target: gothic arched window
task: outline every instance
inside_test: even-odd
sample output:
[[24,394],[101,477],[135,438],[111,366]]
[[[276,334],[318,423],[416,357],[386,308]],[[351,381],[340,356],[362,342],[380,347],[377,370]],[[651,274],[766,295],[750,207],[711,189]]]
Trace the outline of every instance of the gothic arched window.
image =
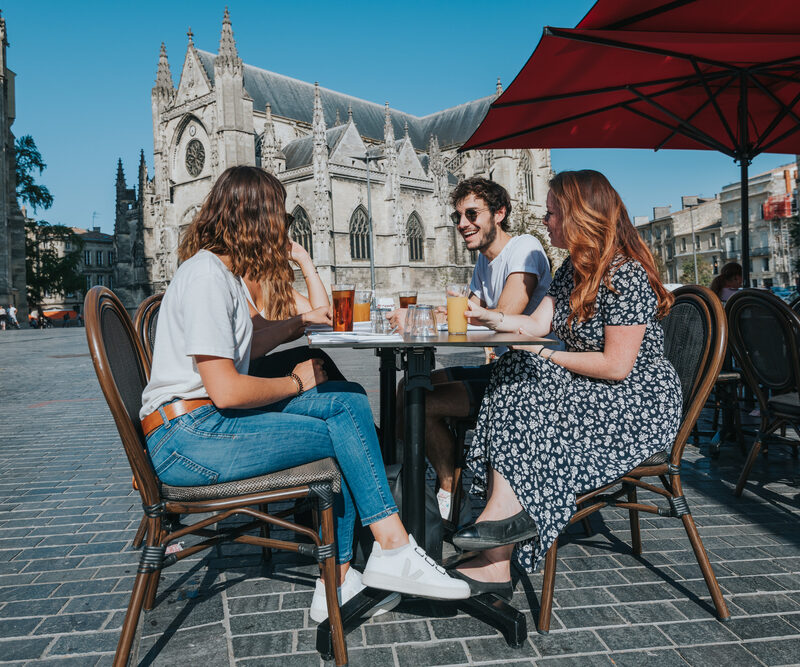
[[367,213],[363,207],[359,205],[353,213],[350,220],[349,230],[351,257],[354,260],[370,259],[370,250],[369,227]]
[[409,255],[409,261],[424,261],[424,237],[423,228],[419,217],[416,212],[413,212],[408,219],[406,227],[406,232],[408,241]]
[[519,167],[525,188],[525,194],[528,201],[535,201],[535,189],[533,172],[531,166],[530,157],[528,153],[524,151]]
[[301,245],[309,254],[313,260],[313,240],[311,228],[307,213],[299,204],[292,213],[294,220],[289,230],[290,235],[294,241]]
[[255,157],[255,164],[258,168],[262,166],[262,144],[263,136],[256,133],[254,135]]

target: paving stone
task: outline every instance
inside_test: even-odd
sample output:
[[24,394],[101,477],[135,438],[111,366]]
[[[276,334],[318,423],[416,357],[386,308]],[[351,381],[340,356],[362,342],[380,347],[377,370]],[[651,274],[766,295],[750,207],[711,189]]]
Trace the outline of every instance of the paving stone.
[[646,648],[673,645],[669,638],[654,625],[643,625],[630,627],[600,628],[596,632],[602,641],[613,651],[637,648]]
[[565,631],[544,635],[533,634],[529,635],[531,643],[542,657],[560,655],[605,652],[606,648],[592,631],[579,630],[577,631]]
[[674,650],[668,649],[666,650],[655,650],[633,651],[625,653],[613,653],[608,656],[616,667],[640,667],[645,664],[648,667],[685,667],[686,663],[681,657],[679,653]]
[[720,643],[736,641],[736,636],[728,628],[729,623],[722,623],[715,620],[702,622],[694,621],[690,622],[662,624],[658,627],[668,636],[670,640],[679,646],[684,646],[696,644]]
[[31,638],[29,639],[12,639],[2,642],[1,646],[2,650],[3,661],[8,661],[23,660],[37,658],[41,656],[49,644],[51,640],[44,638]]
[[429,621],[436,639],[457,639],[467,637],[499,636],[500,632],[481,620],[467,616],[460,616],[453,618],[437,619],[433,619]]
[[566,628],[596,627],[614,625],[621,625],[625,623],[624,619],[613,607],[607,606],[580,607],[582,608],[557,609],[556,614]]
[[305,612],[300,610],[287,610],[287,611],[240,615],[230,617],[230,628],[233,635],[258,633],[291,630],[304,627]]
[[96,630],[100,629],[108,617],[108,613],[87,613],[85,614],[65,614],[52,616],[45,618],[37,628],[34,634],[63,634],[75,632],[82,632]]
[[405,643],[395,647],[399,666],[419,667],[421,665],[454,665],[468,662],[462,643],[449,641],[443,641],[438,643],[428,644],[411,644]]
[[800,659],[800,638],[794,637],[785,639],[753,642],[748,642],[744,645],[746,649],[752,653],[765,664],[770,666],[775,665],[786,665],[797,664]]
[[652,603],[642,603],[618,605],[614,607],[615,611],[619,613],[627,622],[635,624],[646,623],[660,623],[677,620],[683,620],[685,617],[676,609],[672,603],[662,602],[656,602]]
[[205,626],[183,630],[161,636],[158,641],[153,637],[143,639],[139,653],[140,664],[177,665],[185,664],[220,665],[229,664],[228,646],[222,624],[214,626]]
[[534,659],[538,655],[530,642],[525,642],[522,646],[517,648],[509,647],[506,641],[501,637],[470,639],[466,640],[467,653],[468,653],[472,663],[477,662],[481,663],[486,662],[504,660],[514,660],[515,663],[526,658]]
[[607,667],[614,664],[609,656],[605,654],[593,654],[591,655],[582,655],[578,657],[573,657],[569,656],[538,659],[533,663],[538,666],[557,667]]
[[51,647],[49,651],[49,655],[62,655],[90,653],[109,652],[115,651],[119,638],[119,632],[93,632],[91,633],[78,633],[57,638],[55,642]]
[[677,649],[682,658],[693,667],[707,667],[711,665],[736,665],[736,667],[746,667],[763,665],[756,657],[742,646],[735,644],[718,644],[693,647],[681,647]]
[[33,617],[29,618],[16,618],[0,620],[0,637],[4,638],[19,637],[29,635],[36,627],[42,621],[42,617]]
[[368,625],[364,627],[366,641],[368,645],[377,645],[410,642],[423,642],[429,640],[431,636],[426,623],[422,621],[412,621],[414,622],[391,623],[377,623]]
[[777,613],[800,610],[800,604],[784,594],[772,594],[750,595],[739,595],[734,598],[736,604],[748,614],[762,614]]

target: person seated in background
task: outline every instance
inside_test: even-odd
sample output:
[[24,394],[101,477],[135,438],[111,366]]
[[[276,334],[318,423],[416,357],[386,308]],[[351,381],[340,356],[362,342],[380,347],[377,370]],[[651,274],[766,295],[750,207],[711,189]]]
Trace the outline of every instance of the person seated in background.
[[[484,178],[475,177],[460,182],[451,194],[451,202],[455,210],[452,219],[463,239],[467,249],[479,253],[470,284],[469,301],[501,315],[531,314],[546,293],[551,281],[549,261],[540,242],[530,234],[512,236],[509,232],[512,206],[508,192],[499,184]],[[446,420],[451,417],[465,417],[476,415],[487,386],[492,364],[471,367],[450,367],[434,371],[431,376],[434,390],[427,394],[425,419],[426,453],[437,475],[439,488],[437,493],[440,515],[449,521],[454,488],[455,440]],[[397,437],[402,439],[404,430],[403,405],[404,386],[401,380],[397,395]],[[405,319],[405,308],[390,315],[390,323],[402,329]],[[507,348],[496,348],[496,354],[501,355]]]
[[671,448],[682,414],[682,389],[676,372],[664,355],[664,332],[658,321],[667,314],[675,298],[660,282],[652,255],[638,235],[617,192],[599,171],[563,171],[551,179],[545,221],[552,246],[569,250],[569,256],[555,273],[547,295],[531,315],[509,316],[471,304],[467,316],[493,329],[542,337],[554,331],[566,346],[565,351],[539,345],[516,345],[495,364],[481,409],[467,463],[474,474],[472,491],[489,498],[476,522],[453,535],[453,542],[459,549],[482,552],[453,571],[468,582],[473,594],[492,592],[511,599],[510,562],[515,543],[518,566],[532,573],[576,511],[576,496],[618,479],[653,454]]
[[[160,308],[149,382],[143,391],[140,415],[150,458],[160,482],[176,486],[200,486],[244,479],[282,470],[327,457],[335,457],[342,474],[342,488],[334,503],[337,556],[337,587],[343,604],[366,586],[437,599],[462,599],[470,596],[467,583],[451,577],[417,546],[402,524],[387,481],[370,408],[363,388],[353,383],[329,381],[320,359],[300,361],[286,377],[262,378],[246,374],[251,360],[262,356],[306,324],[331,324],[330,310],[322,307],[283,321],[269,323],[251,315],[243,277],[260,283],[268,278],[273,258],[263,252],[276,229],[285,228],[285,188],[276,177],[254,166],[229,167],[220,175],[182,239],[178,251],[181,263],[167,289]],[[376,540],[362,576],[350,567],[356,511]],[[317,584],[311,604],[310,617],[318,622],[328,617],[323,584]],[[384,611],[398,602],[398,595],[382,600]]]
[[722,268],[719,274],[711,282],[710,288],[720,299],[724,303],[742,287],[743,277],[743,270],[741,265],[736,262],[728,262]]

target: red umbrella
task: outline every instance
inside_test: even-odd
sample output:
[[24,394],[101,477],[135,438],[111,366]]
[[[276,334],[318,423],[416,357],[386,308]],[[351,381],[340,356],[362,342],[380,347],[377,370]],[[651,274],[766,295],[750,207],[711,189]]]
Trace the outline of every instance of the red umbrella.
[[[509,88],[492,104],[486,118],[460,150],[483,148],[660,148],[717,150],[740,162],[742,177],[742,261],[747,285],[749,271],[747,168],[752,158],[763,152],[800,153],[800,19],[793,9],[770,35],[743,32],[753,15],[754,3],[725,3],[714,0],[677,1],[627,0],[612,3],[600,0],[576,29],[547,28],[536,50]],[[775,12],[767,12],[767,18],[753,22],[761,31],[775,23]],[[700,24],[717,29],[719,23],[726,32],[702,32],[690,29]],[[702,10],[721,12],[704,17]],[[661,24],[672,31],[660,31]]]

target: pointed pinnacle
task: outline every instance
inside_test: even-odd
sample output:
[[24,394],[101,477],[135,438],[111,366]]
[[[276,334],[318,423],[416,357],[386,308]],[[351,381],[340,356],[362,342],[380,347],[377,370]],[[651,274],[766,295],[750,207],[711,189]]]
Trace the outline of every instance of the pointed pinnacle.
[[496,89],[496,94],[499,95],[503,92],[503,88],[501,82],[501,78],[499,77],[497,78]]
[[191,27],[189,27],[187,33],[186,32],[188,39],[188,44],[189,46],[193,46],[193,33]]
[[338,126],[341,124],[340,113],[339,109],[337,107],[336,112],[335,121],[334,126]]
[[224,12],[223,23],[220,41],[219,52],[219,56],[226,56],[234,58],[238,57],[237,51],[230,18],[230,14],[228,8],[226,7]]
[[353,121],[353,115],[352,106],[350,103],[348,106],[348,122],[352,123]]
[[266,103],[265,110],[265,125],[268,124],[272,124],[272,120],[271,105],[270,103]]
[[409,129],[407,120],[405,120],[404,123],[404,134],[405,138],[409,138]]
[[162,41],[161,45],[157,70],[157,74],[155,84],[155,89],[168,90],[173,90],[173,82],[169,65],[165,44]]

